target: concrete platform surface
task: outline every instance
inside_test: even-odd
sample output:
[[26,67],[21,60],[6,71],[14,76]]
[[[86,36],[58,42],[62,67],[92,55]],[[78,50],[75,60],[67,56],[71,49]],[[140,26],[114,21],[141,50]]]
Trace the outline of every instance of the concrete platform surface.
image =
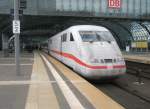
[[124,55],[125,60],[130,61],[137,62],[141,63],[150,64],[150,60],[149,56],[150,58],[150,53],[131,53],[123,52],[123,57]]
[[123,107],[119,104],[106,95],[98,89],[96,88],[88,82],[76,74],[65,66],[64,65],[53,58],[45,54],[37,52],[34,52],[34,56],[33,54],[29,54],[23,55],[24,56],[20,59],[21,61],[21,74],[20,76],[16,75],[15,70],[15,65],[13,56],[8,58],[6,58],[0,57],[0,109],[112,109],[110,108],[117,109],[121,109],[125,108]]
[[55,68],[56,68],[57,72],[61,75],[63,79],[67,84],[76,96],[81,103],[84,108],[87,109],[92,109],[92,107],[91,105],[91,108],[89,106],[88,108],[89,104],[89,103],[95,108],[100,109],[98,108],[105,109],[109,109],[113,107],[113,109],[119,108],[123,108],[122,106],[117,103],[113,100],[98,89],[96,88],[87,81],[68,68],[58,61],[51,57],[46,55],[47,59],[50,60],[50,61]]

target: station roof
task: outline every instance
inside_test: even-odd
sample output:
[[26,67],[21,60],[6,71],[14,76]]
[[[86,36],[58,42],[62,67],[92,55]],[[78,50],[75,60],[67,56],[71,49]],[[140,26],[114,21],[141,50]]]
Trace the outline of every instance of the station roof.
[[[23,37],[23,39],[28,39],[32,38],[35,40],[38,36],[40,41],[42,36],[43,37],[47,38],[69,27],[70,26],[78,24],[79,25],[86,24],[95,25],[99,25],[103,26],[107,28],[111,31],[118,41],[120,46],[128,39],[133,39],[133,35],[131,32],[130,27],[130,23],[133,21],[148,21],[150,17],[150,7],[149,9],[150,1],[148,0],[142,0],[141,2],[136,0],[122,0],[122,3],[119,8],[111,8],[108,4],[107,0],[95,0],[92,2],[93,0],[22,0],[26,2],[27,3],[26,4],[25,8],[20,10],[21,30],[21,37]],[[13,9],[13,0],[1,0],[0,3],[0,32],[6,34],[11,37],[13,35],[12,32]],[[120,31],[117,30],[119,29]]]

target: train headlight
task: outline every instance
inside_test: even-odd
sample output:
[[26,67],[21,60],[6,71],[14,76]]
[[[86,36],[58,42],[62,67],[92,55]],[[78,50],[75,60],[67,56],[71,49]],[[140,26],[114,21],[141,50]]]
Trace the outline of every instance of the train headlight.
[[113,62],[116,63],[117,61],[117,59],[113,59]]
[[90,62],[93,63],[99,63],[99,60],[97,59],[91,59]]
[[101,61],[100,59],[101,63],[105,63],[105,62],[102,58]]
[[106,62],[102,59],[91,59],[90,62],[93,63],[104,63]]
[[117,62],[124,62],[124,59],[122,58],[117,58]]

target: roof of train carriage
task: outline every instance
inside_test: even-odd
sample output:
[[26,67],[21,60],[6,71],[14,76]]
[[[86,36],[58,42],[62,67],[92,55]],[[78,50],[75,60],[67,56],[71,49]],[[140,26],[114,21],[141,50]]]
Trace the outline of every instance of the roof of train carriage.
[[72,26],[68,29],[71,30],[77,30],[75,31],[84,30],[95,30],[108,31],[108,29],[106,29],[106,28],[102,26],[90,25],[75,25],[77,26]]

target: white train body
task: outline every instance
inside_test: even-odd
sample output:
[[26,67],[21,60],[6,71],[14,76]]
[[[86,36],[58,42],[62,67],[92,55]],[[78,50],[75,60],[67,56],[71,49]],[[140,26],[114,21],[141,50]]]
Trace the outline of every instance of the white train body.
[[74,69],[76,72],[85,77],[89,79],[100,79],[104,77],[116,77],[124,74],[126,70],[126,68],[125,63],[119,48],[115,40],[111,34],[106,28],[98,26],[86,25],[81,25],[77,26],[73,26],[58,34],[52,37],[48,40],[48,50],[51,55],[56,58],[60,61]]

